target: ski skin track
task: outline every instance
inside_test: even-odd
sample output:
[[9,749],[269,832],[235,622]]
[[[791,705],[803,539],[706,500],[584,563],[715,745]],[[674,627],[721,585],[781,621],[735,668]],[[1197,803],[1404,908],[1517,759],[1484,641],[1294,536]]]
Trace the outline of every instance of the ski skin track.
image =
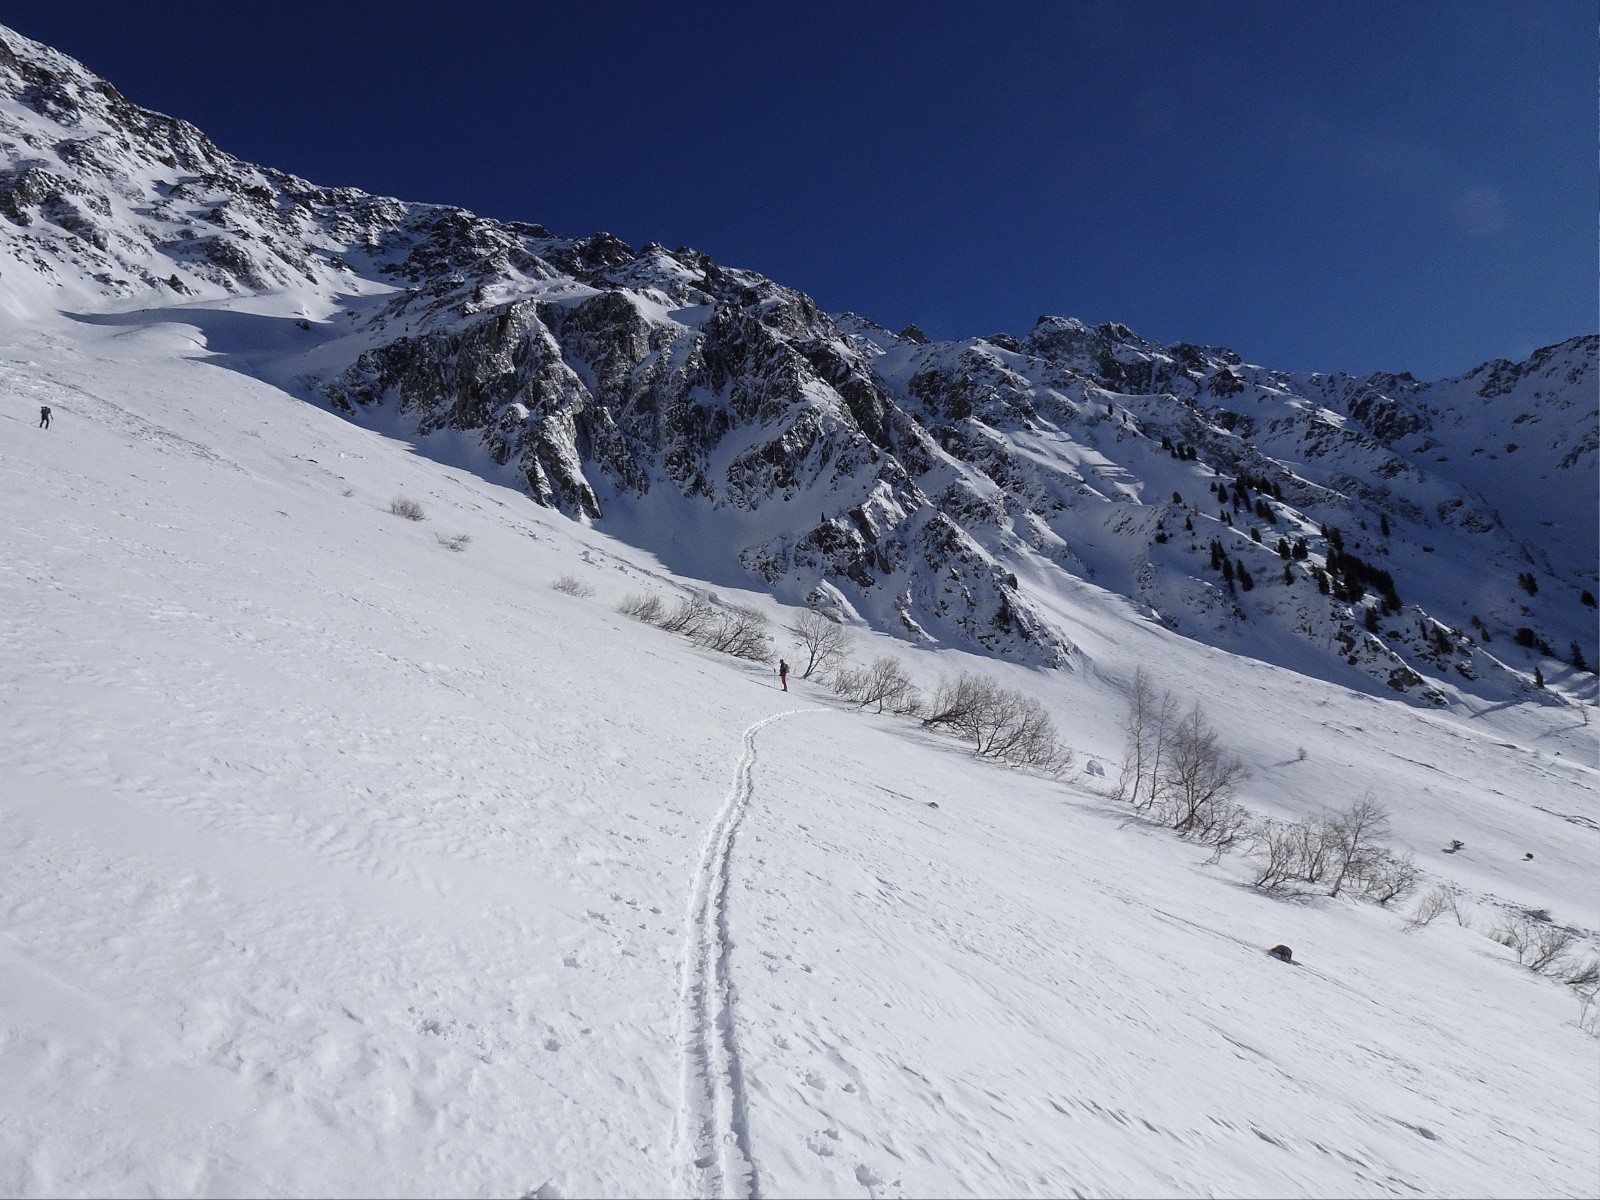
[[674,1132],[681,1195],[760,1198],[759,1174],[750,1152],[743,1073],[736,1038],[728,924],[730,866],[735,837],[752,795],[757,733],[769,724],[794,716],[830,709],[789,709],[755,722],[743,732],[743,749],[727,797],[708,831],[691,885],[680,988],[680,1042],[683,1058],[682,1100]]

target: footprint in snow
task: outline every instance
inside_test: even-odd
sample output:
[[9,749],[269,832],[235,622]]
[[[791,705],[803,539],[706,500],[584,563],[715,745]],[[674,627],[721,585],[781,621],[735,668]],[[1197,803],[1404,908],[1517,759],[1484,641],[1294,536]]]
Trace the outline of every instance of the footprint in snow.
[[832,1157],[835,1149],[819,1135],[814,1135],[808,1138],[806,1143],[808,1148],[820,1157]]
[[867,1166],[863,1164],[856,1167],[855,1174],[858,1183],[867,1188],[870,1192],[884,1185],[883,1178]]

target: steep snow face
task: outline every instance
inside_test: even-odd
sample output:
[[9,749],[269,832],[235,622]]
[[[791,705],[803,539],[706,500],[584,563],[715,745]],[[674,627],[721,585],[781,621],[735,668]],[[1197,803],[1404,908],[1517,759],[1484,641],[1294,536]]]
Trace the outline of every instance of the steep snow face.
[[130,325],[181,321],[232,368],[273,382],[520,484],[537,502],[630,539],[681,571],[724,585],[756,585],[787,601],[821,603],[920,645],[964,647],[1029,665],[1071,667],[1083,661],[1070,599],[1085,587],[1124,597],[1182,634],[1330,680],[1432,704],[1535,698],[1533,671],[1582,696],[1595,685],[1569,664],[1600,662],[1590,598],[1596,593],[1596,338],[1582,338],[1435,385],[1397,377],[1292,376],[1247,364],[1227,350],[1147,342],[1125,327],[1046,317],[1028,334],[943,343],[820,312],[807,296],[689,249],[633,248],[606,234],[577,240],[464,212],[324,188],[231,158],[188,124],[139,109],[73,61],[8,32],[1,34],[0,302],[21,319],[51,306]]
[[[1044,672],[857,630],[857,660],[893,653],[922,685],[973,668],[1037,696],[1080,757],[1082,778],[1059,781],[990,766],[915,721],[856,711],[820,686],[707,651],[615,612],[622,596],[700,587],[653,556],[489,480],[481,447],[455,433],[390,439],[245,374],[195,344],[199,324],[58,320],[0,329],[0,1192],[6,1195],[701,1196],[1593,1194],[1600,1095],[1576,997],[1483,935],[1501,921],[1543,909],[1592,953],[1598,934],[1595,733],[1568,710],[1521,704],[1468,715],[1409,708],[1234,656],[1173,633],[1090,585],[1054,595],[1088,670]],[[1426,883],[1457,886],[1463,913],[1408,932],[1404,912],[1343,898],[1274,899],[1249,886],[1250,866],[1136,821],[1110,798],[1126,681],[1139,664],[1213,713],[1225,742],[1255,769],[1240,798],[1258,812],[1294,817],[1345,804],[1370,785],[1394,810],[1393,848],[1415,855]],[[761,607],[792,662],[791,610],[759,592],[718,588],[723,601]],[[218,338],[272,330],[270,314],[235,310],[238,330],[194,314]],[[397,494],[421,504],[424,522],[390,515]],[[40,404],[56,410],[51,430],[31,428]],[[594,595],[552,590],[567,574]]]

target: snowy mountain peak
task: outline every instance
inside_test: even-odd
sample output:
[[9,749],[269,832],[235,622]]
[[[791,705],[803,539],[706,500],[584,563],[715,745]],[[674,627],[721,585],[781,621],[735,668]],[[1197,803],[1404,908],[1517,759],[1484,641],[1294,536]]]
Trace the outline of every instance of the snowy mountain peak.
[[141,109],[70,59],[8,31],[0,33],[0,244],[6,259],[0,302],[19,317],[45,306],[153,322],[188,319],[207,333],[229,297],[292,295],[304,334],[231,361],[356,418],[390,407],[422,440],[464,436],[541,503],[645,545],[688,575],[759,586],[792,603],[827,594],[843,616],[925,645],[964,646],[1033,665],[1073,666],[1079,639],[1060,598],[1090,589],[1191,637],[1350,685],[1446,704],[1452,696],[1528,697],[1533,666],[1600,659],[1585,595],[1597,592],[1595,336],[1579,338],[1432,385],[1401,375],[1294,375],[1249,364],[1227,349],[1149,342],[1123,325],[1044,315],[1028,333],[937,343],[912,326],[896,335],[860,316],[823,314],[808,296],[690,249],[634,248],[606,232],[577,240],[456,210],[325,188],[232,158],[189,124]]

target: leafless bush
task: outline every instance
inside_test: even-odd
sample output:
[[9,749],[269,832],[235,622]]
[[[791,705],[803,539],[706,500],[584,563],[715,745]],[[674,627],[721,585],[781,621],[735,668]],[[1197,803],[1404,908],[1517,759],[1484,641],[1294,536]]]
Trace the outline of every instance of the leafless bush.
[[425,511],[420,504],[402,495],[397,495],[390,501],[389,512],[394,515],[413,521],[421,521],[425,519]]
[[1125,744],[1122,768],[1113,796],[1127,801],[1138,811],[1148,810],[1155,804],[1161,792],[1162,768],[1170,731],[1176,722],[1177,702],[1170,690],[1157,695],[1147,673],[1140,667],[1135,675],[1123,727]]
[[855,664],[844,662],[835,665],[825,683],[838,695],[847,701],[856,702],[859,696],[865,689],[865,669]]
[[1397,855],[1386,848],[1362,864],[1358,882],[1363,896],[1383,906],[1414,891],[1419,871],[1410,855]]
[[1188,831],[1188,836],[1213,847],[1212,862],[1219,861],[1223,854],[1253,842],[1257,832],[1257,825],[1250,812],[1242,806],[1232,801],[1208,805],[1203,811],[1199,822]]
[[768,662],[771,658],[770,638],[767,632],[768,618],[756,609],[744,607],[733,607],[716,613],[691,635],[697,643],[709,649],[757,662]]
[[1323,883],[1334,866],[1336,851],[1336,833],[1330,818],[1315,819],[1308,817],[1292,825],[1296,843],[1298,880],[1314,886]]
[[448,535],[436,532],[434,536],[437,543],[447,549],[454,552],[463,552],[472,539],[469,534],[460,534]]
[[1579,989],[1593,988],[1600,984],[1600,958],[1591,955],[1586,959],[1566,967],[1559,975],[1562,982]]
[[1259,858],[1254,885],[1265,890],[1276,891],[1300,884],[1318,885],[1327,877],[1333,857],[1333,844],[1330,821],[1308,818],[1290,823],[1269,821],[1256,829],[1251,849]]
[[1380,862],[1388,852],[1375,840],[1387,833],[1389,826],[1388,814],[1369,791],[1361,796],[1342,812],[1324,820],[1324,833],[1331,857],[1329,895],[1337,897],[1348,879],[1366,879],[1370,876],[1386,873],[1380,869]]
[[659,595],[655,593],[632,594],[617,605],[616,611],[648,624],[659,625],[662,618],[663,604]]
[[1580,1008],[1578,1027],[1592,1036],[1600,1037],[1600,1003],[1596,1002],[1600,994],[1600,990],[1592,986],[1578,989]]
[[971,741],[977,754],[1053,773],[1064,771],[1072,762],[1072,751],[1062,744],[1051,717],[1036,699],[1016,690],[1003,688],[992,680],[966,672],[957,678],[943,680],[922,717],[925,726],[942,726]]
[[581,581],[569,574],[564,574],[549,584],[552,589],[565,594],[577,597],[589,597],[595,595],[595,589],[590,585]]
[[[1278,890],[1298,884],[1327,888],[1330,897],[1349,887],[1383,906],[1412,892],[1419,873],[1413,860],[1378,844],[1372,839],[1387,826],[1384,811],[1367,795],[1341,813],[1287,823],[1270,822],[1256,830],[1250,848],[1259,858],[1254,884],[1264,890]],[[1412,927],[1419,927],[1445,911],[1443,907]]]
[[1416,929],[1425,927],[1444,913],[1449,912],[1457,914],[1459,921],[1459,890],[1452,885],[1441,885],[1433,888],[1421,897],[1406,924],[1409,929]]
[[910,699],[916,691],[896,657],[879,655],[868,667],[842,667],[834,673],[832,686],[838,694],[864,708],[876,704],[876,711],[882,712],[886,706],[893,710]]
[[716,616],[716,611],[710,601],[697,594],[682,599],[671,610],[663,612],[656,622],[659,627],[669,632],[680,633],[691,638],[697,638],[710,627]]
[[1269,891],[1282,890],[1299,879],[1299,864],[1301,844],[1300,829],[1295,825],[1269,821],[1258,827],[1252,848],[1258,858],[1256,874],[1252,882],[1256,887]]
[[1295,762],[1302,762],[1306,761],[1308,757],[1308,749],[1303,745],[1297,745],[1295,752]]
[[1558,975],[1562,973],[1562,964],[1575,939],[1569,932],[1552,925],[1536,924],[1529,939],[1525,965],[1534,971],[1543,974]]
[[1054,774],[1064,770],[1071,764],[1072,752],[1061,743],[1053,722],[1039,701],[1020,692],[1008,691],[1001,693],[1000,704],[990,714],[987,729],[979,728],[979,753],[985,756],[999,758],[1016,765],[1034,768]]
[[920,717],[925,710],[926,698],[920,690],[913,686],[908,686],[899,694],[889,700],[889,708],[894,714],[909,717]]
[[1230,803],[1238,785],[1250,775],[1242,761],[1222,748],[1217,733],[1197,704],[1173,731],[1159,770],[1159,801],[1164,819],[1182,834],[1210,821],[1206,809]]
[[1506,917],[1489,934],[1491,939],[1513,950],[1517,957],[1519,963],[1524,962],[1532,932],[1532,923],[1525,918],[1516,918]]
[[841,623],[824,614],[814,610],[803,610],[788,629],[800,640],[807,657],[800,675],[801,679],[810,679],[814,673],[824,672],[843,659],[849,648],[851,640],[849,633]]
[[1515,917],[1507,916],[1490,934],[1491,938],[1513,950],[1519,962],[1535,972],[1556,974],[1555,966],[1563,958],[1575,939],[1570,934],[1556,926],[1533,920],[1525,916]]
[[923,726],[949,726],[962,733],[972,725],[979,710],[995,703],[1000,689],[993,681],[973,673],[964,673],[953,680],[942,679],[923,716]]

